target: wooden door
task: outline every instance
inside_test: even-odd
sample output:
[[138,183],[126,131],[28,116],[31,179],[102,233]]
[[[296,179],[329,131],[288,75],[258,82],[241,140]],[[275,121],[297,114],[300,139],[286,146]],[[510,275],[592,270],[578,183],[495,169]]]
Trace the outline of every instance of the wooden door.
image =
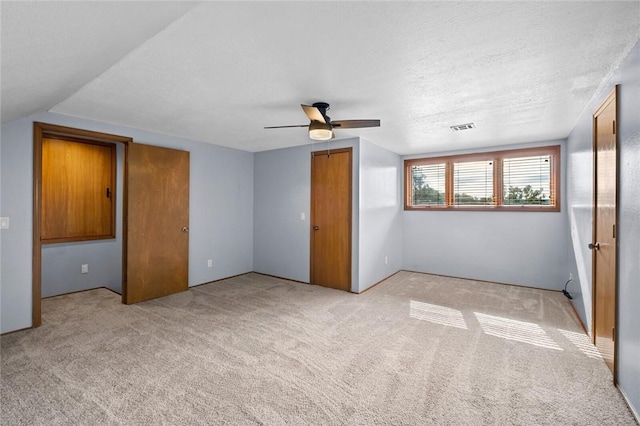
[[123,298],[126,305],[152,299],[187,290],[188,286],[188,231],[189,209],[189,152],[147,145],[133,143],[128,145],[127,179],[128,191],[126,211],[127,231],[126,272],[123,289]]
[[593,254],[593,332],[594,343],[615,377],[615,336],[616,314],[616,258],[617,254],[616,233],[617,203],[617,170],[616,127],[617,123],[616,110],[616,89],[614,89],[593,116],[594,146],[594,203]]
[[42,244],[115,238],[115,203],[116,171],[116,148],[115,144],[59,136],[43,137],[41,142],[42,156],[41,237]]
[[351,291],[351,221],[352,199],[352,149],[348,148],[328,152],[326,151],[312,153],[311,178],[311,283],[323,286],[347,291]]

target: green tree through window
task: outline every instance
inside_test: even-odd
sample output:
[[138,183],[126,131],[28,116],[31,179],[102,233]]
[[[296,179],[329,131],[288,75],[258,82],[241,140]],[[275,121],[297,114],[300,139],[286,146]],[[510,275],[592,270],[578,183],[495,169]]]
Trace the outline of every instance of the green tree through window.
[[[415,167],[412,172],[413,184],[412,193],[412,197],[416,205],[445,205],[444,180],[444,165],[437,165]],[[442,190],[435,189],[432,185],[436,186],[440,186]]]
[[523,188],[510,186],[508,190],[508,194],[505,201],[505,204],[512,205],[549,205],[549,199],[544,193],[542,188],[538,190],[534,190],[531,185],[527,185]]

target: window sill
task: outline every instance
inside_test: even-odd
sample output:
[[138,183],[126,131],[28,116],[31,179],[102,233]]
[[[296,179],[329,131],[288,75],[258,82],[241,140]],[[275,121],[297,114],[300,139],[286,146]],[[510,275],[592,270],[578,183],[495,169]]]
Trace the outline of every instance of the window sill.
[[408,211],[475,211],[494,212],[498,211],[503,212],[561,212],[560,206],[547,206],[543,207],[521,206],[458,206],[405,206],[403,210]]

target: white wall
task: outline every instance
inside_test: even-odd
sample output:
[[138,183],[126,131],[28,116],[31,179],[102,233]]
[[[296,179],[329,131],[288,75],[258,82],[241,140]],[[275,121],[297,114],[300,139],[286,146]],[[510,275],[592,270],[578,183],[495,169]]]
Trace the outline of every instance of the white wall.
[[[282,149],[254,153],[254,256],[254,271],[308,283],[310,279],[310,183],[311,152],[326,149],[327,143],[317,143]],[[359,204],[359,142],[357,138],[330,142],[330,148],[335,149],[349,147],[353,148],[352,203],[352,290],[357,292],[359,248],[358,242]],[[305,213],[305,220],[301,220],[301,213]]]
[[[562,145],[561,212],[543,212],[421,211],[403,211],[403,269],[436,274],[557,290],[561,290],[568,277],[567,259],[568,255],[567,247],[569,238],[566,202],[563,195],[565,178],[564,170],[565,158],[564,140],[560,140],[505,147],[499,149],[520,148],[548,145]],[[455,152],[449,152],[436,155],[450,155]],[[421,156],[405,157],[416,158]]]
[[[305,146],[300,147],[259,152],[254,154],[254,269],[258,272],[309,283],[310,259],[309,249],[310,243],[310,200],[309,196],[310,174],[310,150]],[[301,220],[301,214],[305,214],[305,219]]]
[[2,199],[0,215],[10,217],[10,228],[1,230],[0,289],[0,329],[2,333],[24,328],[31,326],[31,308],[32,232],[32,155],[33,148],[32,131],[28,121],[25,119],[2,123],[0,138],[1,163],[0,168],[2,189],[1,193]]
[[592,149],[592,114],[613,87],[619,83],[618,100],[618,151],[619,155],[618,218],[618,327],[617,331],[618,345],[618,384],[638,418],[640,414],[640,215],[640,113],[640,41],[610,77],[602,90],[585,109],[568,138],[567,146],[570,159],[568,163],[568,194],[573,255],[580,280],[575,284],[576,296],[573,301],[587,327],[591,328],[591,293],[592,289],[591,270],[591,253],[585,245],[592,240],[591,211],[593,186]]
[[[133,137],[135,142],[186,150],[191,152],[190,203],[189,281],[189,286],[247,272],[253,270],[253,157],[252,153],[201,143],[171,136],[50,113],[44,113],[2,124],[1,141],[2,216],[10,216],[11,228],[2,231],[1,252],[1,329],[3,333],[31,326],[32,176],[33,121],[37,121]],[[79,272],[78,265],[84,262],[72,253],[61,255],[69,264],[69,268]],[[96,248],[98,243],[83,246],[87,251]],[[207,259],[213,259],[213,268],[207,268]],[[97,264],[93,270],[97,274],[102,268]]]
[[360,198],[359,202],[360,216],[359,285],[357,291],[361,292],[401,269],[403,264],[402,241],[402,210],[403,206],[402,191],[402,163],[400,156],[365,140],[360,139]]

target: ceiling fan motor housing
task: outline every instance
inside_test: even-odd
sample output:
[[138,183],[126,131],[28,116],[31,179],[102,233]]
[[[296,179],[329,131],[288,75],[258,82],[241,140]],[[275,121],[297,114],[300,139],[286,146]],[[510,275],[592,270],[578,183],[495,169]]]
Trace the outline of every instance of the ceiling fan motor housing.
[[323,102],[315,102],[317,103],[313,103],[312,106],[317,108],[324,112],[330,108],[330,104]]
[[325,123],[329,124],[331,123],[330,118],[326,113],[327,110],[330,109],[330,105],[328,103],[322,102],[317,102],[312,104],[313,107],[317,108],[325,119]]

